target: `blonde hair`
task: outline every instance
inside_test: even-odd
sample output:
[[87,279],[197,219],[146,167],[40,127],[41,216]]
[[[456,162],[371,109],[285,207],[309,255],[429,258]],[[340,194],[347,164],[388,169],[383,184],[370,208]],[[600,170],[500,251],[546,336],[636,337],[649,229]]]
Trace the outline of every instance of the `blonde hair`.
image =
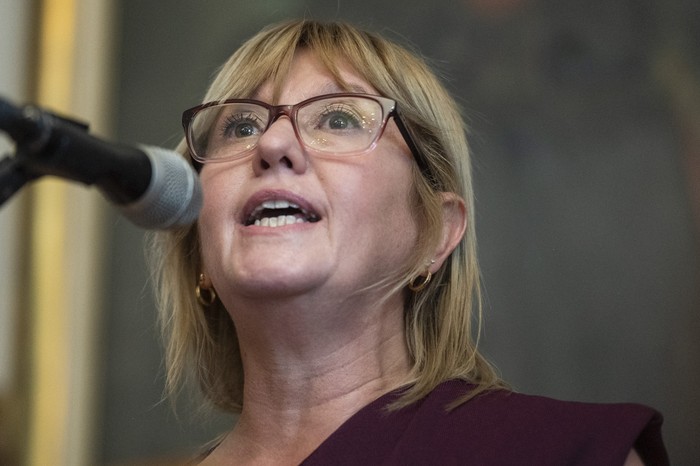
[[[268,79],[279,89],[297,49],[311,49],[343,87],[338,68],[338,62],[346,63],[382,95],[395,99],[404,121],[429,167],[429,174],[422,173],[415,165],[413,202],[420,239],[407,266],[379,284],[387,287],[387,294],[405,292],[405,335],[412,363],[410,386],[393,407],[405,406],[425,396],[438,384],[449,379],[462,379],[473,383],[473,389],[464,399],[490,388],[503,386],[493,369],[477,350],[481,319],[481,294],[474,222],[474,206],[469,153],[464,122],[454,101],[425,63],[413,53],[377,35],[359,30],[347,24],[298,20],[270,26],[245,43],[222,67],[207,92],[204,102],[251,96]],[[235,328],[227,311],[219,301],[206,308],[197,303],[194,291],[201,264],[197,225],[154,235],[151,253],[159,295],[160,316],[166,348],[167,388],[171,395],[189,379],[196,380],[208,401],[227,411],[239,412],[242,406],[243,374]],[[425,289],[416,294],[404,290],[411,278],[425,272],[426,262],[441,233],[442,219],[441,192],[454,192],[465,200],[468,215],[466,232],[462,240]],[[187,149],[183,141],[178,150],[187,157]]]

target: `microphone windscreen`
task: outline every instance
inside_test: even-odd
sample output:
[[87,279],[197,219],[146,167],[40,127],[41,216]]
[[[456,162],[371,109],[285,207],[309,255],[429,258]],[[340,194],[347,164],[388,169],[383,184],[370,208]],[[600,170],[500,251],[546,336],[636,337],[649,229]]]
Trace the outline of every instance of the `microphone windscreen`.
[[120,212],[138,226],[148,229],[167,229],[190,225],[198,218],[202,203],[202,193],[198,175],[182,156],[173,151],[151,146],[140,146],[141,150],[147,155],[151,163],[152,171],[151,180],[148,188],[140,198],[131,203],[119,206]]

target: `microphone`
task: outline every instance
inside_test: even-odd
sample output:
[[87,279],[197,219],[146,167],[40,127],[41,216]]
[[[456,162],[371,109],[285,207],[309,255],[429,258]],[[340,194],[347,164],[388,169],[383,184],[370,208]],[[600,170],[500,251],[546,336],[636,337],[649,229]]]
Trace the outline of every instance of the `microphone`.
[[[9,171],[0,180],[12,180],[0,183],[3,193],[7,198],[25,182],[44,175],[56,176],[90,185],[96,185],[132,223],[148,229],[165,229],[189,225],[197,219],[202,203],[201,187],[197,173],[179,153],[158,147],[148,146],[133,147],[121,144],[106,142],[87,133],[88,126],[78,121],[56,115],[35,106],[16,107],[0,98],[0,129],[8,134],[16,143],[16,155],[0,162],[0,166]],[[4,186],[10,183],[14,186]]]

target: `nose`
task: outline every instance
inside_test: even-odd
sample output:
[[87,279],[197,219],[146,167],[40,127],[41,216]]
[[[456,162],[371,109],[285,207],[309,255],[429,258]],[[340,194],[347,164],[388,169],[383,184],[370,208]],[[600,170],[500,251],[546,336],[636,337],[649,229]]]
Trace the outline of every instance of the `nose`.
[[280,115],[259,138],[253,160],[253,168],[256,175],[260,176],[270,170],[281,170],[288,169],[298,174],[305,172],[308,164],[306,152],[296,135],[290,118],[285,115]]

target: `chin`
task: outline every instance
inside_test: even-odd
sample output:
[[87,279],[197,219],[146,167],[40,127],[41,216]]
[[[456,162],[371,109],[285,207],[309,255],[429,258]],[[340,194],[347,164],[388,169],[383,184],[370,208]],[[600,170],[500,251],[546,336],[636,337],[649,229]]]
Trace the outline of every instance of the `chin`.
[[274,264],[265,265],[259,263],[254,266],[239,269],[235,275],[233,290],[248,297],[283,298],[305,293],[322,285],[327,280],[327,273],[318,267],[302,267],[300,263],[291,264],[278,262]]

